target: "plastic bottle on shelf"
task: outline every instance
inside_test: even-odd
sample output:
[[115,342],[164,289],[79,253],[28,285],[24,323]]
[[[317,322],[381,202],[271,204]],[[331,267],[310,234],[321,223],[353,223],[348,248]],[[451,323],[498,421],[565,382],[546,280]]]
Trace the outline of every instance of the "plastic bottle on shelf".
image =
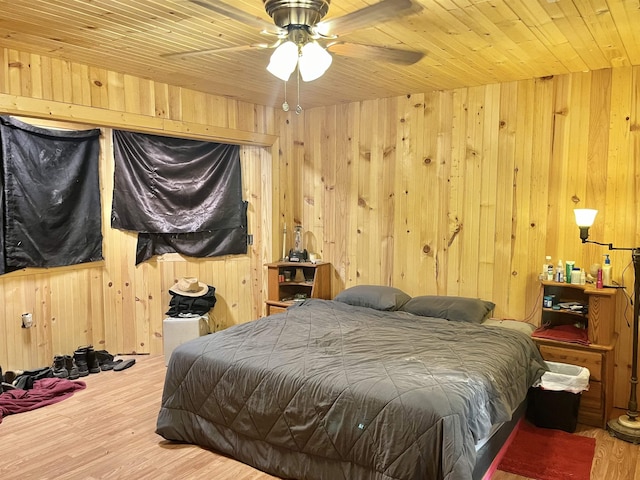
[[596,288],[598,289],[602,289],[603,287],[603,272],[602,268],[599,268],[597,272]]
[[565,276],[565,282],[568,283],[572,283],[572,276],[573,270],[575,263],[574,261],[566,261],[565,263],[566,267]]
[[556,272],[555,281],[560,283],[564,282],[564,269],[563,265],[562,260],[558,260],[558,267],[557,265]]
[[586,273],[584,269],[580,269],[580,285],[586,285]]
[[605,259],[604,264],[602,268],[602,281],[604,286],[611,286],[612,284],[612,277],[611,279],[612,267],[611,262],[609,256],[609,254],[605,254]]
[[580,285],[581,283],[581,269],[577,267],[574,266],[572,269],[570,283],[574,285]]
[[546,280],[551,281],[555,280],[554,279],[554,269],[553,265],[551,261],[551,257],[547,256],[548,261],[547,266],[547,275]]
[[552,257],[548,255],[545,258],[545,262],[543,265],[541,274],[540,279],[543,280],[548,280],[548,272]]

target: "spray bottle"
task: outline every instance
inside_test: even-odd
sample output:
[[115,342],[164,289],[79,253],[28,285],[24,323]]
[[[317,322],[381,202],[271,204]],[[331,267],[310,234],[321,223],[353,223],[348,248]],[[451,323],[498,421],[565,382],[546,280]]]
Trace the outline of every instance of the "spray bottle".
[[609,254],[605,254],[605,259],[604,264],[602,268],[602,275],[603,285],[606,286],[611,286],[612,284],[612,280],[611,276],[612,272],[612,267],[611,262],[609,256]]

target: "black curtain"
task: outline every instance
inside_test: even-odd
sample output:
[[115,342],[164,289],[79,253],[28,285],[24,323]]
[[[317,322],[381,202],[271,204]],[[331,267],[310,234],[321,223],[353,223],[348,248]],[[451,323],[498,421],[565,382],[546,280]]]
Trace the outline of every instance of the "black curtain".
[[0,226],[0,274],[27,267],[54,267],[102,260],[101,212],[98,167],[100,129],[77,131],[56,130],[37,127],[7,116],[0,116],[0,137],[2,145],[1,163],[2,171]]
[[115,164],[112,227],[139,232],[136,261],[140,263],[154,255],[175,252],[190,256],[203,257],[247,253],[247,232],[246,203],[242,199],[242,186],[238,146],[113,130]]

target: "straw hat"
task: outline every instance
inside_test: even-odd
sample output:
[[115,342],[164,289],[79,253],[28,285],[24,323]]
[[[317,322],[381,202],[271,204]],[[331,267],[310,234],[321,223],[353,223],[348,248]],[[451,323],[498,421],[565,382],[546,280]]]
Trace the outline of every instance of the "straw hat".
[[198,282],[198,278],[194,277],[183,277],[173,286],[169,290],[169,291],[180,295],[192,297],[198,297],[204,295],[208,290],[208,285],[202,282]]

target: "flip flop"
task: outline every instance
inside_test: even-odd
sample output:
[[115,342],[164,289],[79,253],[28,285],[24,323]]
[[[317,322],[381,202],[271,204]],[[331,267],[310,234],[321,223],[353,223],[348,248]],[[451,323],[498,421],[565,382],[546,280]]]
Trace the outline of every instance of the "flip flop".
[[116,371],[120,371],[130,367],[134,365],[135,364],[135,360],[134,358],[130,358],[122,361],[118,365],[114,366],[113,370]]
[[123,362],[122,358],[117,360],[113,361],[108,361],[100,364],[100,369],[103,371],[112,370],[117,366]]

